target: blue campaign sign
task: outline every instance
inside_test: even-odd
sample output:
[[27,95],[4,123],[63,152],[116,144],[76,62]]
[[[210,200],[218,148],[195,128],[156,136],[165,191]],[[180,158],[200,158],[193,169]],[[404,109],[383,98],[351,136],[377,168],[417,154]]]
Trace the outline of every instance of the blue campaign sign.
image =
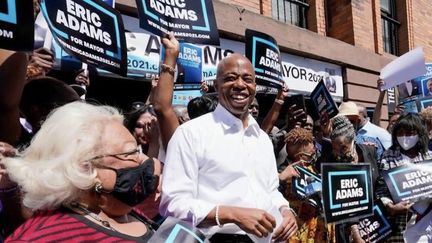
[[2,0],[0,3],[0,48],[11,50],[20,51],[32,51],[34,44],[34,22],[33,5],[32,1],[12,0]]
[[315,109],[314,114],[311,114],[315,117],[320,117],[323,113],[327,113],[330,118],[331,118],[338,114],[338,108],[327,88],[322,80],[321,80],[314,89],[311,93],[310,97],[314,104]]
[[[127,47],[127,77],[133,78],[144,79],[151,79],[158,76],[159,74],[160,57],[161,47],[160,39],[156,36],[145,33],[125,32]],[[109,72],[102,70],[98,69],[98,74],[106,76],[113,76],[113,74]]]
[[202,48],[196,45],[185,43],[180,43],[180,51],[179,56],[177,60],[177,70],[178,74],[176,82],[179,83],[200,83],[202,80]]
[[371,169],[370,164],[331,163],[324,163],[321,168],[322,174],[322,189],[324,212],[325,218],[327,223],[336,223],[350,221],[363,217],[372,215],[373,211],[373,197],[371,175]]
[[191,43],[204,44],[219,45],[219,36],[214,13],[212,0],[178,1],[142,0],[136,0],[137,4],[140,21],[140,27],[160,36],[172,31],[178,40]]
[[386,213],[385,207],[382,205],[381,200],[376,200],[373,209],[373,215],[371,216],[359,219],[358,227],[360,236],[365,242],[369,242],[373,243],[378,242],[382,242],[392,233],[393,227],[391,221],[387,218]]
[[167,243],[182,243],[186,242],[197,243],[201,243],[208,242],[202,232],[200,231],[189,223],[169,216],[153,235],[148,242],[151,243],[158,243],[162,242]]
[[41,10],[54,37],[65,51],[84,62],[109,71],[122,75],[126,75],[126,54],[124,30],[122,19],[120,14],[112,8],[105,6],[107,5],[99,0],[82,0],[78,2],[71,0],[42,0],[41,5]]
[[274,87],[278,88],[282,87],[284,81],[282,75],[281,57],[278,45],[277,44],[273,37],[263,33],[247,29],[245,35],[246,42],[245,49],[246,57],[250,60],[255,70],[257,84],[258,84],[270,87]]
[[383,172],[383,176],[391,195],[393,200],[397,203],[403,201],[415,202],[422,200],[426,198],[432,198],[432,161],[424,161],[424,162],[413,164],[409,164],[391,169]]
[[115,6],[115,0],[101,0],[110,6],[113,7]]
[[308,193],[306,189],[309,184],[316,182],[321,183],[321,179],[319,175],[302,166],[297,166],[297,165],[293,167],[298,171],[299,177],[293,177],[292,180],[292,191],[294,195],[295,195],[301,199],[306,199],[310,205],[316,207],[320,204],[313,198],[308,197]]

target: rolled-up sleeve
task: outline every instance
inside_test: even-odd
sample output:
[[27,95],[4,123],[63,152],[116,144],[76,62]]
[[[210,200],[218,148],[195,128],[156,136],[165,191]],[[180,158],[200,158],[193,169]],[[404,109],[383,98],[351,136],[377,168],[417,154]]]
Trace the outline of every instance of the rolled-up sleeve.
[[179,127],[170,140],[167,151],[162,184],[161,202],[159,208],[161,215],[168,216],[172,216],[192,223],[197,226],[216,205],[197,198],[198,176],[199,165],[197,160],[196,151],[197,148],[193,146],[194,142],[194,137],[181,127]]

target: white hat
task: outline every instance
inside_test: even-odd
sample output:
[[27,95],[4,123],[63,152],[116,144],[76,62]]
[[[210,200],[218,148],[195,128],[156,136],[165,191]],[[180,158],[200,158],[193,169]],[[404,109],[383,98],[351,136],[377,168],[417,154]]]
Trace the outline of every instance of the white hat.
[[339,116],[359,116],[359,112],[356,103],[355,103],[351,101],[346,101],[348,102],[342,102],[340,106],[339,107],[339,113],[336,115]]

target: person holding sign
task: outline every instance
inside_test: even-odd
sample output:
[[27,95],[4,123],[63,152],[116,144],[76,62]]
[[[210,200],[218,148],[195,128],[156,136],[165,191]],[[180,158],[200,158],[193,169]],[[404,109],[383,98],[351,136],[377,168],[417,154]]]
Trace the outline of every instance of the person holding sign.
[[196,224],[210,238],[210,242],[252,242],[251,237],[269,242],[272,238],[277,241],[285,241],[294,235],[297,229],[296,219],[287,201],[278,190],[279,183],[272,146],[267,134],[263,131],[249,113],[248,108],[252,102],[256,92],[255,73],[251,62],[245,57],[239,54],[232,54],[218,64],[215,86],[219,96],[219,103],[215,111],[196,118],[182,125],[177,129],[169,142],[164,170],[160,211],[164,216],[173,216]]
[[[290,205],[298,215],[298,219],[299,229],[295,235],[289,240],[290,243],[303,242],[315,243],[326,242],[335,242],[335,234],[334,225],[327,225],[321,215],[321,210],[318,205],[311,205],[308,198],[300,198],[292,193],[292,178],[299,176],[297,168],[303,168],[315,174],[318,174],[315,168],[316,156],[316,151],[314,146],[312,133],[304,128],[294,128],[287,133],[285,137],[287,156],[285,161],[279,168],[280,189],[286,198],[290,201]],[[300,184],[307,184],[310,183],[304,180]]]
[[[337,116],[332,119],[332,131],[330,135],[332,146],[332,154],[327,162],[334,162],[351,163],[355,164],[360,163],[367,163],[371,164],[372,182],[374,182],[378,176],[378,171],[376,163],[376,149],[374,146],[355,143],[355,138],[356,136],[354,127],[347,117],[343,116]],[[346,224],[337,225],[337,237],[346,238],[351,237],[356,240],[361,240],[360,233],[359,235],[357,224],[351,222],[349,230],[345,230]]]
[[[392,132],[392,140],[393,144],[389,149],[385,151],[379,165],[380,174],[381,172],[400,166],[432,159],[432,153],[428,148],[428,141],[429,143],[428,133],[422,119],[418,114],[409,113],[399,117],[394,126]],[[422,214],[411,202],[403,201],[396,203],[391,199],[391,195],[382,176],[378,180],[376,193],[383,203],[387,211],[392,217],[396,227],[389,239],[390,242],[404,242],[402,234],[406,227],[406,223],[411,216],[410,209],[414,209],[418,213]]]

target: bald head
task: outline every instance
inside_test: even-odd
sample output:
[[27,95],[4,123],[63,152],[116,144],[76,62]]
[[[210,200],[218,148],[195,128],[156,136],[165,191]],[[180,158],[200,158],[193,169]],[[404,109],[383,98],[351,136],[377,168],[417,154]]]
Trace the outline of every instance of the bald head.
[[360,126],[363,126],[367,121],[367,116],[368,118],[367,112],[367,108],[362,105],[357,104],[357,106],[359,114],[360,122]]
[[[228,63],[237,62],[243,62],[249,65],[253,69],[252,63],[244,56],[238,53],[234,53],[226,57],[220,61],[217,67],[217,74],[216,79],[219,80],[219,79],[223,73],[226,68],[226,66]],[[255,76],[255,73],[254,74]]]
[[249,113],[248,108],[254,99],[256,90],[255,77],[255,72],[251,63],[247,58],[239,54],[232,54],[221,61],[218,65],[215,87],[217,91],[219,99],[219,103],[235,116],[246,122]]

